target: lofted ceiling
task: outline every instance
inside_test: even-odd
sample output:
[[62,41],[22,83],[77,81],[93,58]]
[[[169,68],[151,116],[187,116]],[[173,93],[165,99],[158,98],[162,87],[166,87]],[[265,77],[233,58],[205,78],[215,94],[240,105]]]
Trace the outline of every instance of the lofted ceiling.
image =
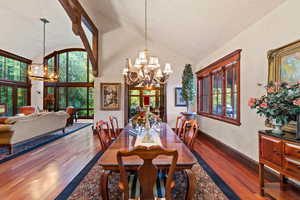
[[[195,62],[200,60],[224,44],[252,24],[256,22],[286,0],[191,0],[148,0],[149,8],[149,31],[150,37],[153,42],[161,44],[177,53],[179,55],[184,56]],[[144,22],[144,0],[81,0],[86,2],[96,15],[100,16],[98,24],[102,24],[102,32],[107,33],[120,26],[124,26],[134,30],[143,36]]]
[[49,53],[55,50],[68,47],[82,47],[81,40],[73,34],[69,17],[67,15],[58,0],[8,0],[0,2],[0,17],[1,21],[0,44],[0,49],[31,59],[36,59],[42,56],[43,40],[43,26],[39,19],[42,17],[46,17],[51,23],[47,25],[46,31],[47,29],[46,53]]

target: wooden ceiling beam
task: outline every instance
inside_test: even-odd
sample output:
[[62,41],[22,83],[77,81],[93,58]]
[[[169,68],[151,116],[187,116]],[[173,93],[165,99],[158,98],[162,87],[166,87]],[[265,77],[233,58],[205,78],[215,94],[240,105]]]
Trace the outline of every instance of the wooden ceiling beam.
[[[98,35],[99,33],[97,28],[91,19],[81,5],[78,0],[58,0],[61,4],[65,10],[71,20],[72,24],[72,29],[75,35],[79,36],[81,39],[89,57],[93,70],[93,74],[96,78],[97,77],[99,76],[99,70],[98,65],[99,61],[98,54],[99,47],[98,46],[99,37]],[[82,25],[83,22],[92,33],[93,35],[93,40],[91,45],[88,40],[88,39]]]

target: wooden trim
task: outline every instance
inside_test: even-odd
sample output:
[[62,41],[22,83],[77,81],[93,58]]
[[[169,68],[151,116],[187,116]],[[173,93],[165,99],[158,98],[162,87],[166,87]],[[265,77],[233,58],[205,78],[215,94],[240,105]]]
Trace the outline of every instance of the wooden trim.
[[[75,35],[80,36],[80,37],[87,52],[93,67],[93,73],[95,77],[97,77],[99,73],[98,65],[99,61],[98,54],[99,47],[98,43],[99,39],[99,33],[97,28],[89,16],[81,5],[78,0],[58,0],[61,4],[65,10],[72,22],[72,29]],[[92,44],[89,44],[89,42],[81,24],[83,22],[93,34],[93,39]]]
[[2,56],[17,60],[25,63],[30,64],[32,63],[32,60],[25,58],[9,52],[5,51],[1,49],[0,50],[0,56]]
[[208,70],[210,71],[214,68],[217,68],[213,66],[219,65],[222,62],[229,60],[229,58],[233,57],[241,53],[242,49],[239,49],[223,57],[212,63],[206,67],[202,69],[195,73],[198,75]]
[[[198,81],[197,89],[197,112],[199,115],[207,117],[239,126],[241,125],[240,108],[240,55],[241,49],[239,49],[227,55],[197,72],[197,83]],[[237,96],[236,103],[237,105],[235,109],[236,111],[236,119],[231,118],[226,116],[226,72],[230,68],[234,69],[237,74],[236,80],[237,90]],[[222,115],[213,114],[213,76],[218,73],[222,73]],[[200,98],[202,98],[202,89],[198,88],[203,85],[201,83],[205,77],[210,77],[210,84],[209,89],[210,93],[209,102],[209,113],[203,112],[203,104]],[[229,63],[235,66],[228,66]]]
[[47,60],[59,54],[66,53],[66,52],[81,51],[85,51],[86,53],[86,50],[82,48],[65,48],[67,49],[63,49],[56,51],[54,51],[46,56],[45,57],[44,59]]
[[[241,163],[246,167],[256,172],[257,174],[259,171],[259,163],[251,158],[227,145],[215,138],[207,134],[200,130],[198,135],[201,142],[201,139],[203,139],[207,140],[219,149],[226,153],[230,155],[236,160]],[[268,180],[273,182],[279,180],[279,175],[269,169],[265,169],[265,175],[267,179]]]

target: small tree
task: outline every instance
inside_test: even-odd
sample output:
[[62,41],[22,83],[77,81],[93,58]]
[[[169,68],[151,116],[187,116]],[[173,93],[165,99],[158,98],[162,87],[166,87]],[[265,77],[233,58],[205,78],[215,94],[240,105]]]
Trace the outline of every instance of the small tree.
[[182,89],[183,87],[182,94],[183,98],[187,103],[187,112],[191,111],[190,110],[190,106],[194,103],[194,99],[196,95],[196,89],[194,77],[192,70],[192,68],[190,64],[186,64],[183,72],[182,79]]

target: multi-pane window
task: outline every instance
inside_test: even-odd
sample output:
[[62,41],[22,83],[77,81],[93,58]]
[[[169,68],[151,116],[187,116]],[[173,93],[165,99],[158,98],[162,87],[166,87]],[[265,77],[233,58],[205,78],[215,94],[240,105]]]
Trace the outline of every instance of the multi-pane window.
[[239,109],[240,96],[239,89],[240,79],[239,75],[240,71],[240,54],[241,50],[238,50],[224,57],[205,68],[197,72],[198,82],[198,114],[204,116],[212,118],[234,124],[240,125],[240,107]]
[[92,67],[87,55],[86,51],[79,49],[68,49],[64,50],[58,51],[51,54],[45,58],[49,66],[53,66],[53,70],[55,70],[59,75],[59,81],[56,83],[45,83],[45,98],[50,95],[54,95],[55,101],[53,107],[54,110],[63,110],[69,106],[73,106],[77,111],[79,117],[84,118],[92,118],[94,113],[94,86],[93,82],[94,80],[92,72]]
[[17,114],[20,107],[25,106],[30,104],[29,94],[30,92],[30,85],[28,81],[27,70],[28,66],[31,62],[30,60],[18,56],[2,50],[0,50],[0,104],[6,104],[7,112],[3,115],[10,116]]

